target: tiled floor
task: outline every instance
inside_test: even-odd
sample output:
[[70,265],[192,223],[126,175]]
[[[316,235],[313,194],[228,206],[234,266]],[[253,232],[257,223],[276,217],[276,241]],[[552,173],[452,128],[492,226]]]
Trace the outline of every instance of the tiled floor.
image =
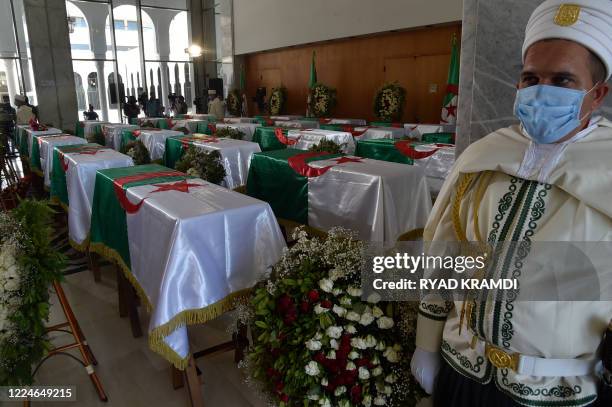
[[[68,276],[62,285],[98,362],[96,369],[110,400],[106,403],[100,402],[94,389],[83,367],[70,358],[59,355],[48,360],[41,368],[36,377],[38,385],[76,385],[78,401],[73,403],[32,403],[43,406],[63,406],[156,407],[189,406],[189,400],[185,389],[173,390],[169,363],[148,349],[146,334],[141,338],[136,339],[132,337],[128,318],[119,318],[117,302],[116,279],[113,268],[104,268],[102,282],[95,283],[89,271]],[[202,373],[202,390],[206,407],[266,406],[265,402],[259,399],[244,382],[243,373],[234,365],[232,352],[228,352],[197,361]],[[231,323],[228,317],[222,317],[205,325],[191,328],[189,332],[196,350],[229,340],[230,336],[227,328]],[[53,307],[50,325],[62,322],[63,316],[56,297],[52,296]],[[66,343],[67,334],[55,334],[53,344]],[[141,321],[145,332],[149,322],[146,313],[141,308]]]

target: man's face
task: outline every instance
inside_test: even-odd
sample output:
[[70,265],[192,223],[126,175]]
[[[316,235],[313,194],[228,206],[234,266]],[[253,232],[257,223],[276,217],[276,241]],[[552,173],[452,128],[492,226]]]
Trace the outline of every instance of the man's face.
[[584,47],[576,42],[564,40],[548,40],[534,43],[528,50],[525,58],[525,62],[518,87],[520,89],[536,85],[547,85],[587,91],[594,89],[585,97],[580,117],[584,117],[583,126],[563,139],[567,139],[587,125],[592,112],[601,106],[609,89],[605,83],[594,84],[591,68],[591,59],[590,52]]

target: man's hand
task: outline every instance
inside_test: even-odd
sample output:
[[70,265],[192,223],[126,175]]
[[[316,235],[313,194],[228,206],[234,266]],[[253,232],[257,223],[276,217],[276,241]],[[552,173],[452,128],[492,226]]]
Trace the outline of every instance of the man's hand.
[[425,392],[431,395],[433,392],[436,378],[440,369],[440,356],[439,352],[429,352],[417,347],[413,355],[411,362],[411,371],[414,376]]

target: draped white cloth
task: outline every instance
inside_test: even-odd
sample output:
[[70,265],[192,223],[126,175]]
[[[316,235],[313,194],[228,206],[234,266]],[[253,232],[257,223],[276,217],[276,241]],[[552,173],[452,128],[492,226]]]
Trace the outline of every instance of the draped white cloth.
[[320,126],[319,122],[315,120],[310,120],[307,119],[303,120],[278,120],[274,122],[274,125],[278,127],[288,128],[295,129],[318,129]]
[[437,196],[444,182],[450,173],[455,161],[455,146],[436,147],[436,145],[428,144],[414,146],[416,151],[431,151],[432,149],[439,148],[439,150],[431,156],[421,159],[414,160],[414,165],[423,169],[428,181],[430,191],[433,196]]
[[207,150],[218,150],[221,154],[226,174],[224,181],[225,186],[230,189],[233,189],[246,184],[248,176],[248,172],[252,155],[261,151],[259,144],[251,142],[226,138],[218,138],[216,142],[195,141],[193,144],[198,147]]
[[344,153],[351,154],[355,153],[355,140],[350,132],[335,131],[329,130],[317,129],[315,130],[288,130],[288,137],[292,139],[297,139],[298,141],[293,147],[298,149],[307,150],[311,147],[319,143],[324,139],[330,140],[341,146]]
[[48,128],[47,130],[41,131],[36,131],[32,130],[29,126],[23,126],[24,129],[27,135],[28,149],[31,153],[32,149],[33,137],[36,136],[42,136],[62,134],[63,132],[62,130],[55,128]]
[[95,134],[95,128],[102,125],[106,124],[110,124],[109,122],[96,120],[84,120],[86,121],[81,121],[82,124],[84,129],[84,137],[88,140],[92,141]]
[[169,130],[157,130],[141,129],[138,138],[145,146],[149,152],[151,160],[157,160],[163,158],[164,153],[165,149],[165,141],[168,137],[175,136],[183,135],[183,133],[179,131]]
[[226,117],[223,119],[223,123],[226,124],[249,123],[255,123],[257,122],[255,118],[245,117]]
[[125,130],[135,130],[139,127],[135,125],[125,124],[103,124],[102,127],[102,131],[104,135],[105,141],[105,145],[112,148],[116,150],[120,150],[122,133]]
[[[152,192],[159,187],[150,185],[128,188],[126,198],[135,203],[145,199],[138,213],[127,215],[127,223],[132,273],[146,294],[152,306],[149,331],[166,324],[183,311],[202,309],[223,299],[232,293],[251,287],[265,275],[268,269],[280,259],[285,243],[272,210],[267,203],[223,188],[199,179],[192,179],[187,182],[200,186],[190,187],[188,193],[176,191]],[[165,338],[165,342],[183,359],[189,355],[189,344],[186,327],[180,327]]]
[[44,176],[44,184],[46,187],[50,187],[50,176],[53,170],[53,153],[54,147],[66,145],[86,144],[87,140],[79,137],[66,135],[59,135],[61,136],[45,137],[39,137],[39,145],[41,161],[41,166]]
[[258,123],[226,123],[224,124],[217,124],[216,127],[217,129],[226,128],[232,128],[240,131],[245,134],[243,140],[248,141],[252,141],[254,133],[256,128],[262,126]]
[[171,129],[175,130],[183,127],[188,129],[190,133],[196,133],[197,131],[198,124],[203,123],[208,123],[208,120],[202,119],[180,119],[176,120],[173,120],[174,125]]
[[443,126],[436,124],[427,124],[409,123],[404,124],[405,134],[409,137],[413,139],[421,140],[422,134],[437,133],[443,132]]
[[392,244],[405,232],[424,227],[432,208],[432,204],[426,178],[422,169],[404,164],[368,159],[358,159],[359,162],[345,162],[338,165],[338,159],[309,162],[311,167],[320,168],[331,165],[335,165],[321,176],[308,178],[308,219],[309,225],[326,231],[335,226],[342,226],[356,231],[360,239]]
[[386,127],[372,127],[368,128],[364,127],[355,127],[354,130],[360,132],[366,130],[364,134],[355,137],[356,140],[361,141],[375,139],[398,139],[404,137],[406,131],[402,128]]
[[163,117],[156,117],[152,118],[146,117],[142,117],[144,118],[138,118],[137,121],[139,126],[141,126],[147,123],[150,123],[157,126],[158,122],[167,120]]
[[214,120],[215,118],[215,116],[211,114],[187,114],[189,115],[185,115],[192,119],[203,120],[208,120],[206,121]]
[[345,119],[337,118],[333,118],[326,124],[333,124],[348,125],[359,126],[363,126],[367,125],[367,121],[363,119],[349,119],[343,118]]
[[68,153],[64,154],[64,161],[67,165],[66,176],[66,183],[68,194],[69,203],[68,214],[69,236],[72,241],[80,245],[86,240],[89,234],[91,218],[93,197],[96,173],[99,170],[111,168],[117,168],[133,166],[132,158],[113,150],[110,149],[97,151],[96,154],[90,154]]
[[301,119],[304,116],[296,115],[278,115],[274,116],[270,116],[270,119],[274,121],[288,121]]

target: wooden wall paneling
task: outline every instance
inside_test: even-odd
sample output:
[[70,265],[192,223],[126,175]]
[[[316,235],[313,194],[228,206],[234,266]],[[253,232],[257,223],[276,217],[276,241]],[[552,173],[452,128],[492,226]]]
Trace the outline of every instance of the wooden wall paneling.
[[[461,24],[452,25],[338,40],[247,55],[245,59],[249,108],[251,112],[257,112],[252,97],[263,76],[278,78],[270,72],[278,72],[281,84],[288,89],[287,114],[304,114],[306,109],[307,88],[312,52],[316,50],[316,61],[318,81],[336,88],[338,92],[338,105],[332,115],[338,117],[350,117],[374,120],[372,105],[375,91],[387,81],[398,80],[407,90],[407,105],[403,120],[412,122],[418,118],[422,121],[435,122],[439,121],[442,100],[445,89],[453,34],[460,36]],[[429,84],[438,84],[438,92],[429,93]]]

